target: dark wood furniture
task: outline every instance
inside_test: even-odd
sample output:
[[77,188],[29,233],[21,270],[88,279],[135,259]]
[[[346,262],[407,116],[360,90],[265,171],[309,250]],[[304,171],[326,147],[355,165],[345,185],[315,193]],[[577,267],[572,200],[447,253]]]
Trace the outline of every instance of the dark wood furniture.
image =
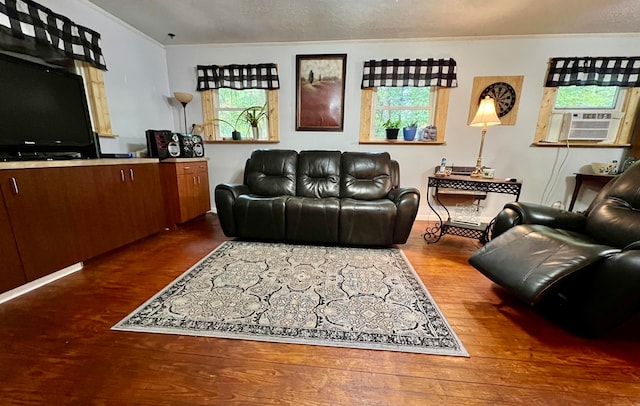
[[603,174],[591,174],[575,173],[575,186],[572,195],[568,211],[573,211],[573,209],[583,182],[586,183],[592,183],[600,186],[601,187],[607,184],[615,175]]
[[167,227],[173,227],[204,214],[211,209],[207,158],[176,158],[161,161],[160,169]]
[[94,160],[5,163],[0,164],[0,245],[2,252],[0,259],[0,293],[37,279],[157,232],[164,230],[164,216],[157,160]]
[[[433,226],[426,229],[423,238],[429,243],[434,243],[439,241],[444,234],[449,234],[478,239],[481,243],[485,243],[488,239],[489,223],[481,223],[477,225],[453,221],[448,208],[440,201],[440,189],[455,190],[464,191],[473,195],[477,192],[488,193],[503,193],[515,195],[516,202],[519,198],[522,186],[522,182],[518,181],[508,181],[504,179],[496,179],[474,178],[469,176],[455,175],[448,176],[431,176],[428,178],[427,193],[427,203],[431,210],[435,213],[438,218],[438,222]],[[434,195],[436,200],[446,213],[446,221],[440,214],[432,204],[430,189],[434,189]]]

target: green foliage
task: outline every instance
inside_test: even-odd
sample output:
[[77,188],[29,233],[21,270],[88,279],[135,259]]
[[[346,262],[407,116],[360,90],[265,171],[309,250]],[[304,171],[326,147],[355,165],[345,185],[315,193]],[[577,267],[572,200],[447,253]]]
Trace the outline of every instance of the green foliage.
[[386,122],[382,123],[382,127],[386,129],[399,129],[401,125],[401,121],[399,120],[394,120],[388,119]]
[[259,125],[262,120],[267,117],[267,108],[266,94],[265,90],[255,89],[240,90],[221,88],[218,92],[219,107],[217,112],[218,116],[214,121],[224,122],[234,130],[242,133],[249,134],[253,122]]
[[258,127],[262,119],[267,117],[266,104],[260,106],[253,106],[249,107],[242,111],[239,117],[242,117],[246,123],[247,123],[252,127]]
[[556,100],[554,108],[563,109],[598,108],[610,109],[615,107],[618,93],[618,87],[612,86],[563,86],[558,88]]
[[376,91],[376,95],[377,105],[375,109],[374,121],[375,135],[376,138],[385,138],[385,124],[389,121],[398,123],[395,128],[399,128],[404,124],[407,126],[425,126],[430,124],[429,108],[430,98],[430,88],[426,87],[379,87]]

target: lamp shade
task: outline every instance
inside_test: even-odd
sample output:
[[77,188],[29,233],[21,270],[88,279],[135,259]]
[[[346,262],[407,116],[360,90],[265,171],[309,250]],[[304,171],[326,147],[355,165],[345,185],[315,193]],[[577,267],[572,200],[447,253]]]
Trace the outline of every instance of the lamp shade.
[[193,95],[189,93],[181,92],[174,92],[174,96],[180,103],[187,104],[193,99]]
[[482,99],[475,116],[469,126],[479,126],[481,127],[497,125],[501,124],[496,112],[495,103],[491,97],[487,96],[483,99]]

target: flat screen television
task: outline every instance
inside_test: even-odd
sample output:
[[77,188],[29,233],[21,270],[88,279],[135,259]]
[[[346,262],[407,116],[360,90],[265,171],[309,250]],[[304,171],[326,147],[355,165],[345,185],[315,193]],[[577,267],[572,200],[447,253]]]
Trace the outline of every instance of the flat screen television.
[[47,66],[0,53],[0,160],[31,159],[98,158],[97,139],[93,133],[82,77],[61,69]]

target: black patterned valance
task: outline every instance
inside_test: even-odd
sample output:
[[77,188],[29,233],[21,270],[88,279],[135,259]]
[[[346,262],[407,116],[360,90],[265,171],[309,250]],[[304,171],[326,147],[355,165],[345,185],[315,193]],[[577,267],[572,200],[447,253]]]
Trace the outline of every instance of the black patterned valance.
[[569,58],[551,58],[545,86],[547,87],[570,86],[574,85],[579,86],[586,86],[590,85],[605,86],[640,87],[640,57],[573,57]]
[[222,88],[229,88],[238,90],[249,89],[279,89],[279,79],[277,69],[277,65],[273,63],[266,63],[262,64],[254,64],[240,65],[236,64],[228,65],[197,65],[197,91]]
[[31,0],[0,0],[0,50],[8,51],[37,57],[55,65],[69,66],[76,60],[84,61],[100,69],[107,70],[100,45],[100,34],[90,29],[76,24],[66,17],[56,13],[45,7]]
[[389,60],[369,60],[364,63],[364,68],[361,88],[384,87],[403,87],[407,86],[418,87],[440,86],[441,87],[457,87],[457,74],[456,61],[452,59],[436,59],[430,58],[425,60],[419,59],[412,60],[408,59],[401,60],[397,59]]

